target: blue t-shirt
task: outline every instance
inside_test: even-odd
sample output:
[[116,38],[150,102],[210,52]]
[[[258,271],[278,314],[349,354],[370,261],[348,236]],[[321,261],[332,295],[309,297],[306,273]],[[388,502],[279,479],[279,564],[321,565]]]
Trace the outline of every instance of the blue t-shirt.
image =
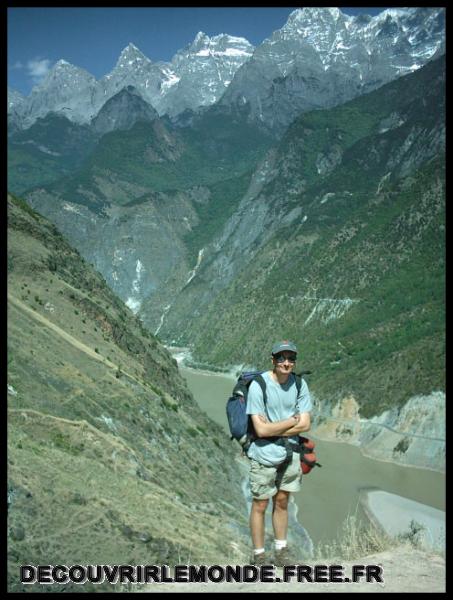
[[[247,401],[247,414],[251,415],[258,414],[265,415],[269,421],[274,422],[286,419],[296,414],[312,411],[312,403],[307,384],[303,379],[300,391],[298,395],[294,377],[291,374],[285,384],[280,384],[273,379],[269,371],[262,374],[266,387],[267,402],[265,411],[263,396],[261,388],[257,382],[253,381],[249,387]],[[282,463],[286,457],[286,449],[264,438],[257,438],[251,445],[247,453],[248,457],[253,459],[264,465],[271,466],[276,466]],[[298,435],[287,438],[293,442],[298,443]]]

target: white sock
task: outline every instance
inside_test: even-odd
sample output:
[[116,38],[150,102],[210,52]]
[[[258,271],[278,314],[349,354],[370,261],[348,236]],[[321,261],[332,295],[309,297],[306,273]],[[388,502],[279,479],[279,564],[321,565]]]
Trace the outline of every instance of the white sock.
[[254,555],[256,555],[261,554],[265,552],[265,548],[257,548],[259,549],[254,549]]
[[274,541],[275,547],[276,550],[280,550],[286,547],[287,545],[287,540],[279,540],[275,539]]

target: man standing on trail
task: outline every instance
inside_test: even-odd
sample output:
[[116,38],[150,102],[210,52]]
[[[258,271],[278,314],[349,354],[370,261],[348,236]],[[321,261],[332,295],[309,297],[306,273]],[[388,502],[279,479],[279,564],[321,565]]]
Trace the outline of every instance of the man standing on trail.
[[[256,436],[247,453],[250,463],[250,483],[252,498],[252,505],[250,517],[250,527],[254,551],[251,563],[257,565],[272,564],[279,566],[296,563],[287,546],[288,514],[288,503],[290,492],[300,491],[302,476],[299,453],[293,451],[294,445],[299,443],[298,435],[310,429],[310,413],[312,406],[309,390],[305,381],[299,379],[300,385],[296,384],[297,377],[293,372],[297,356],[297,349],[294,343],[287,340],[275,343],[271,350],[273,369],[261,374],[265,388],[255,380],[250,384],[247,402],[247,414],[251,415]],[[272,522],[275,540],[275,559],[271,560],[265,550],[265,513],[270,497],[273,503]]]

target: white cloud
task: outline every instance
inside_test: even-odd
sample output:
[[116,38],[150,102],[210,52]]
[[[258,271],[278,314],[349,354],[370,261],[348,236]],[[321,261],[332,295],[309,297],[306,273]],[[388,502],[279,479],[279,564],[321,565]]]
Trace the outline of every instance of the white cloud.
[[9,68],[12,70],[17,70],[25,68],[21,61],[17,61]]
[[46,75],[50,69],[50,59],[43,59],[35,58],[27,62],[27,68],[29,76],[30,76],[35,84],[39,84]]

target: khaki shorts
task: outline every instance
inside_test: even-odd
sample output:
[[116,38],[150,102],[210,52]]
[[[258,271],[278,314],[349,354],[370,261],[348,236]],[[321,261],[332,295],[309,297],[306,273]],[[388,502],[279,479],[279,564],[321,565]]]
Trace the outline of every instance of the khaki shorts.
[[250,458],[250,485],[252,497],[259,500],[272,498],[279,490],[291,492],[296,492],[300,490],[302,479],[302,473],[299,453],[294,452],[291,463],[285,469],[284,465],[274,466],[265,466]]

